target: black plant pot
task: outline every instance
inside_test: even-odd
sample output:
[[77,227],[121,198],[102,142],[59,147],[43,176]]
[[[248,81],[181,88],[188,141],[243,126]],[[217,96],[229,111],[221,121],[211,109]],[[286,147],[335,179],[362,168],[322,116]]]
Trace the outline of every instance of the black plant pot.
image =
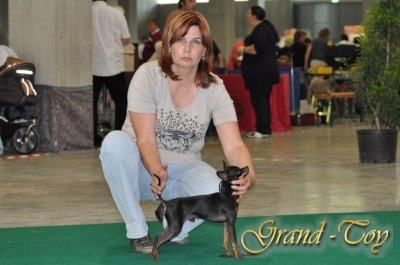
[[397,138],[397,130],[372,130],[364,129],[357,131],[358,142],[360,163],[392,163],[396,162]]

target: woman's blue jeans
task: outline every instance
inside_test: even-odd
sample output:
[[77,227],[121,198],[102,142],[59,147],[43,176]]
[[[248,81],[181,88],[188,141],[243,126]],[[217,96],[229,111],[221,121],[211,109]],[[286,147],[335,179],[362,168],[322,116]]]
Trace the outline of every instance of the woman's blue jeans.
[[[136,143],[128,134],[122,131],[111,131],[105,138],[102,144],[100,158],[104,175],[111,192],[113,199],[126,226],[127,233],[127,237],[131,239],[140,238],[148,234],[148,227],[142,210],[140,204],[140,200],[155,200],[155,197],[150,188],[151,177],[143,165]],[[162,193],[162,198],[168,200],[174,198],[214,193],[218,192],[220,180],[216,174],[216,170],[206,163],[199,160],[190,160],[180,164],[168,163],[168,172],[169,178],[166,186]],[[174,240],[181,240],[189,235],[187,234],[203,222],[201,219],[197,219],[193,222],[189,221],[185,222],[182,231]]]

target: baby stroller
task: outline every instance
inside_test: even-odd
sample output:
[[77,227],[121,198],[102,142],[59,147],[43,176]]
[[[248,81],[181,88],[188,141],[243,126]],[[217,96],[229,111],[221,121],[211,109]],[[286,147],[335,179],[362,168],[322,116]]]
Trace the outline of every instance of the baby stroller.
[[26,115],[25,107],[37,104],[38,100],[37,93],[33,85],[34,81],[35,67],[31,62],[24,61],[16,58],[8,57],[4,65],[0,66],[0,133],[1,139],[5,142],[9,141],[10,146],[18,153],[23,154],[27,154],[31,153],[37,148],[39,141],[39,136],[36,129],[36,117]]

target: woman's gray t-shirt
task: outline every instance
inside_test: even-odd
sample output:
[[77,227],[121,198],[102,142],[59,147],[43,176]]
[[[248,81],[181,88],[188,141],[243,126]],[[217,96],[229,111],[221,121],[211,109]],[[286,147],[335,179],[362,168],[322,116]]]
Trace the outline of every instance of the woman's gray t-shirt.
[[[156,113],[156,135],[158,148],[162,162],[180,163],[192,159],[201,159],[201,151],[204,145],[204,140],[211,118],[215,126],[227,122],[237,121],[236,115],[233,103],[220,78],[214,75],[217,80],[217,84],[212,84],[206,89],[200,88],[196,97],[190,105],[184,108],[178,108],[174,103],[171,97],[167,77],[162,71],[157,61],[152,61],[144,64],[137,70],[130,84],[128,94],[128,111],[140,113]],[[136,140],[136,138],[128,113],[124,124],[122,130],[126,132]]]

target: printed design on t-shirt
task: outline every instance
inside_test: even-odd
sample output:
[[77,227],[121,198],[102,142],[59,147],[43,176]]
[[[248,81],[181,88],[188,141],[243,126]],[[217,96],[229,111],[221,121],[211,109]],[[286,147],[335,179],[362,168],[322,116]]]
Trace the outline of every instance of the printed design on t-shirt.
[[169,151],[173,151],[181,153],[184,153],[190,150],[194,143],[201,139],[204,131],[204,126],[199,122],[199,118],[197,115],[191,116],[186,113],[182,113],[170,110],[171,111],[166,111],[162,108],[157,114],[157,126],[156,130],[157,136],[157,143],[159,147],[165,150]]

